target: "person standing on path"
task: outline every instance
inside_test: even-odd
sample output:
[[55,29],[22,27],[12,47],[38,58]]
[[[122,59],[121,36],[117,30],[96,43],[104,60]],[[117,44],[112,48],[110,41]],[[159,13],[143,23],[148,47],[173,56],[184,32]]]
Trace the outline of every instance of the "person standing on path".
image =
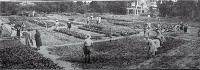
[[181,20],[180,25],[180,29],[182,32],[184,25],[182,21]]
[[40,48],[40,46],[42,46],[41,36],[39,31],[37,29],[35,35],[35,40],[38,51]]
[[188,29],[188,24],[185,24],[183,28],[184,29],[184,33],[187,33]]
[[30,43],[34,43],[30,40],[30,34],[27,32],[29,31],[25,32],[22,33],[25,38],[25,45],[30,46],[31,46]]
[[85,39],[83,49],[85,59],[84,57],[85,64],[86,63],[90,63],[90,58],[91,50],[90,49],[92,46],[93,40],[92,42],[91,37],[89,33],[87,36],[87,39]]
[[59,24],[58,20],[56,20],[55,27],[56,30]]
[[67,24],[69,31],[71,28],[71,22],[68,22]]
[[87,17],[87,24],[89,24],[90,18],[91,17]]
[[20,38],[21,34],[20,36],[21,32],[21,27],[19,26],[16,27],[17,35],[16,35],[20,40]]
[[147,24],[144,24],[143,27],[144,32],[144,36],[145,36],[147,29]]
[[25,22],[22,22],[22,26],[20,27],[22,27],[22,31],[24,31],[26,26],[24,23]]
[[97,19],[97,24],[100,24],[101,22],[101,17],[97,17],[98,21]]

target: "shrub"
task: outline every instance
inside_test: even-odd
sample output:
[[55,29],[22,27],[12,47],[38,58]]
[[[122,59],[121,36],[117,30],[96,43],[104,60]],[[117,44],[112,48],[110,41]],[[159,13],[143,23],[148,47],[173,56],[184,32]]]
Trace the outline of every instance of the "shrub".
[[[55,28],[54,31],[55,31],[66,34],[72,36],[77,37],[75,38],[86,39],[87,35],[85,34],[73,31],[71,31],[65,28],[61,28],[56,30]],[[101,39],[101,36],[92,36],[91,39]]]

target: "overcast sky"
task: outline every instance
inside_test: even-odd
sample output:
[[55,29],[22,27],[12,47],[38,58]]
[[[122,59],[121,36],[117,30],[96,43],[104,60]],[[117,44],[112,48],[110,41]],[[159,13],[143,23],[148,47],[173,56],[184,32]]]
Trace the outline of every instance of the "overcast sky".
[[0,0],[1,1],[133,1],[131,0]]

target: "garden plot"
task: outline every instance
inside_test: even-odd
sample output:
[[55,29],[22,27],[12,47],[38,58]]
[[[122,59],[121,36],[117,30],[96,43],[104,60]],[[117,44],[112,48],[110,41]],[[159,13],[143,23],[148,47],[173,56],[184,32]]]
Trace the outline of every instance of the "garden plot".
[[0,23],[6,23],[10,22],[8,18],[0,16]]
[[[133,38],[128,38],[117,40],[110,42],[103,42],[95,43],[93,47],[91,58],[91,64],[84,64],[83,61],[83,53],[80,45],[78,48],[78,46],[74,47],[75,46],[66,46],[62,47],[50,48],[51,54],[57,55],[61,56],[60,60],[63,60],[68,62],[72,62],[74,66],[80,68],[97,69],[113,69],[113,68],[117,69],[121,68],[123,69],[130,66],[137,66],[138,64],[143,62],[149,59],[148,57],[147,59],[147,44],[143,39],[142,37],[131,37]],[[164,53],[182,45],[183,44],[187,42],[183,40],[170,38],[168,36],[167,40],[166,44],[165,42],[163,48],[159,48],[158,53],[158,55]],[[177,43],[174,43],[175,42]]]
[[27,18],[26,20],[32,23],[39,25],[43,27],[46,27],[46,24],[48,28],[49,28],[55,25],[54,22],[51,22],[37,19],[31,18]]
[[199,54],[200,55],[199,51],[200,49],[199,47],[200,45],[199,46],[200,41],[198,40],[194,41],[193,41],[185,45],[180,46],[182,47],[177,47],[177,48],[172,50],[160,57],[157,57],[148,62],[143,63],[138,66],[137,68],[140,69],[148,69],[146,68],[150,69],[155,68],[153,69],[157,68],[168,69],[170,68],[171,69],[198,69],[200,68],[199,64],[200,64],[199,60],[200,60]]
[[72,36],[71,36],[61,33],[53,31],[51,31],[41,30],[41,37],[43,44],[44,45],[48,46],[57,45],[68,44],[73,43],[82,42],[83,40],[76,38]]
[[158,19],[154,18],[151,18],[139,16],[127,15],[118,15],[104,14],[106,15],[102,15],[100,16],[104,19],[111,20],[115,20],[128,22],[137,21],[154,21]]
[[102,25],[91,24],[89,25],[84,25],[78,28],[81,29],[89,31],[96,32],[102,34],[107,34],[107,35],[111,33],[113,36],[124,36],[136,34],[139,32],[137,31],[127,27],[119,26],[112,26],[108,25],[110,26],[106,25],[104,26]]
[[90,39],[103,39],[101,38],[105,35],[104,34],[100,34],[92,32],[79,29],[78,30],[76,26],[73,26],[71,30],[67,29],[67,27],[56,29],[53,30],[55,31],[66,34],[72,36],[77,37],[75,38],[86,39],[87,35],[88,34],[89,34],[93,37]]
[[[21,44],[19,40],[7,40],[5,41],[6,40],[0,42],[1,49],[0,50],[1,55],[0,53],[0,68],[3,69],[63,69],[60,67],[52,61],[50,59],[44,58],[42,54],[37,53],[35,49],[28,46],[23,46],[25,45]],[[5,46],[4,48],[1,46]]]

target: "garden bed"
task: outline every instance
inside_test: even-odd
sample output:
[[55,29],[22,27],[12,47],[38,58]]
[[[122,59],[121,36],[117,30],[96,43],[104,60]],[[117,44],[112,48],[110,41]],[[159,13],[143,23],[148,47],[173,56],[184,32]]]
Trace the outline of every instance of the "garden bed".
[[110,34],[113,36],[126,36],[135,34],[140,33],[138,31],[130,29],[130,28],[125,27],[111,26],[104,26],[95,24],[92,24],[88,25],[84,25],[78,28],[81,29],[89,31],[96,32],[97,32],[97,33],[109,35]]
[[[81,33],[74,31],[72,31],[66,28],[61,28],[59,29],[54,29],[54,31],[55,31],[66,34],[72,36],[77,37],[75,38],[86,39],[87,38],[87,34]],[[101,39],[103,37],[99,36],[91,36],[91,39]]]
[[55,24],[54,22],[50,22],[45,20],[46,21],[40,20],[39,20],[31,18],[27,18],[26,20],[32,23],[39,25],[43,27],[46,27],[46,24],[49,29],[51,27],[56,25]]
[[[72,47],[71,48],[64,46],[66,47],[60,47],[49,49],[52,53],[53,54],[61,56],[60,60],[63,60],[68,61],[74,63],[75,66],[80,68],[95,69],[114,69],[112,68],[118,69],[122,68],[123,69],[130,66],[137,66],[138,64],[143,62],[149,59],[148,57],[147,59],[147,44],[143,39],[142,37],[136,37],[132,38],[128,38],[117,40],[110,42],[104,42],[96,43],[94,44],[92,53],[91,58],[91,64],[89,64],[85,65],[83,62],[83,53],[81,48],[77,49],[76,49]],[[186,41],[178,39],[174,39],[169,37],[167,37],[167,41],[162,48],[159,48],[157,55],[164,53],[167,53],[167,51],[174,49],[185,43],[186,43]],[[69,51],[72,49],[73,49],[73,51]],[[162,65],[161,63],[160,65]],[[174,43],[175,42],[177,43]],[[67,51],[69,52],[66,52]]]
[[35,49],[27,46],[19,46],[15,47],[3,49],[0,50],[0,61],[1,65],[0,68],[3,69],[62,69],[61,67],[57,66],[58,65],[52,62],[54,61],[51,61],[51,60],[44,57],[42,56],[44,55],[42,55],[37,52],[36,51]]

